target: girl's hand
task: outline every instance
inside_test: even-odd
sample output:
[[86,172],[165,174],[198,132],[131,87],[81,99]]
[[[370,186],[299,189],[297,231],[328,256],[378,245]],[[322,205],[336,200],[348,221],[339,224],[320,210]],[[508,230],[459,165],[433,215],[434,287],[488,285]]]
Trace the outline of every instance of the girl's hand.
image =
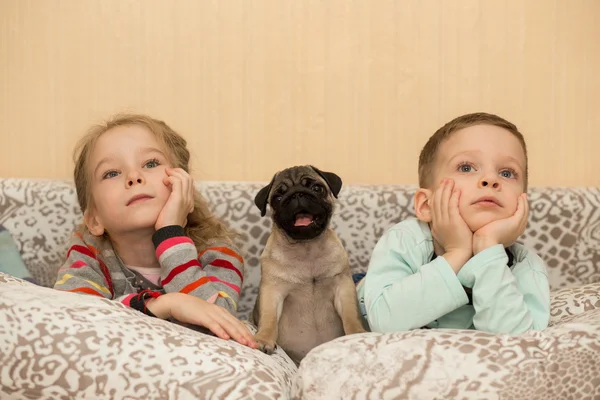
[[172,225],[178,225],[184,227],[187,223],[187,215],[192,212],[194,208],[194,182],[187,172],[180,168],[166,168],[167,177],[163,179],[163,183],[171,188],[171,193],[165,205],[159,215],[155,224],[155,230]]
[[229,313],[226,309],[191,295],[182,293],[168,293],[147,301],[146,306],[153,314],[162,319],[166,319],[171,317],[181,322],[205,327],[215,334],[219,338],[227,340],[232,339],[243,345],[256,349],[258,345],[254,339],[252,334],[246,325]]

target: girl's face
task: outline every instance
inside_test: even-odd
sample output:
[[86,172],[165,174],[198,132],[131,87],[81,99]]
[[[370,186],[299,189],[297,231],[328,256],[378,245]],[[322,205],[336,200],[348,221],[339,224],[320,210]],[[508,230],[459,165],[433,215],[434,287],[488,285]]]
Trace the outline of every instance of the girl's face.
[[88,165],[90,178],[91,202],[85,214],[85,221],[91,233],[99,236],[105,231],[111,234],[121,234],[154,228],[157,218],[167,201],[171,191],[163,181],[167,176],[165,168],[170,166],[166,152],[153,133],[143,126],[131,125],[116,127],[107,131],[99,137],[89,159]]

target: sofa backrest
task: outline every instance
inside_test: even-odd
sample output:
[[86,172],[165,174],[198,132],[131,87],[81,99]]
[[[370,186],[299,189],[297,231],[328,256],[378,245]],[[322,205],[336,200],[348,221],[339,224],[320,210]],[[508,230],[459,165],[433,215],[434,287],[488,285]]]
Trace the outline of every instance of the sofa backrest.
[[[552,288],[567,287],[600,281],[600,188],[586,188],[534,187],[529,190],[530,210],[530,221],[521,242],[533,249],[546,261]],[[11,232],[32,275],[42,285],[51,287],[64,257],[69,237],[74,227],[82,219],[72,182],[52,180],[0,179],[0,223]],[[414,215],[412,200],[416,187],[411,185],[348,185],[342,189],[332,225],[340,237],[349,254],[352,273],[366,271],[372,249],[385,230],[397,222]],[[246,263],[245,277],[239,310],[241,317],[246,317],[254,304],[260,278],[259,256],[266,242],[272,222],[268,216],[262,218],[253,201],[255,195],[264,184],[253,182],[203,182],[197,186],[212,206],[215,213],[233,229],[245,235],[242,249]]]

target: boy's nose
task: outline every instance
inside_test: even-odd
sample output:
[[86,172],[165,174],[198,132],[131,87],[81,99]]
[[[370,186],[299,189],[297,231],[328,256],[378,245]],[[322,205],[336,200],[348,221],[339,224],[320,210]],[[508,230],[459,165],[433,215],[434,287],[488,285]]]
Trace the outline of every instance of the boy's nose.
[[498,179],[495,179],[486,177],[486,178],[481,179],[479,182],[479,188],[490,188],[496,189],[500,188],[500,183]]

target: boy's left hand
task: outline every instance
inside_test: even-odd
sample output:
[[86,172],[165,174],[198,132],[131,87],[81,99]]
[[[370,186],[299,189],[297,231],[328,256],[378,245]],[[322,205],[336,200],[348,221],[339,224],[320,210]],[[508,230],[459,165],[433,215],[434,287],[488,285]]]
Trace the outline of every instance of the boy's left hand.
[[494,221],[487,224],[482,227],[473,234],[473,254],[476,254],[494,245],[501,244],[505,247],[512,245],[523,233],[527,225],[529,209],[526,192],[519,196],[515,213],[510,217]]
[[155,226],[156,231],[165,226],[176,225],[184,227],[187,223],[187,215],[192,212],[194,208],[194,182],[187,172],[180,168],[166,168],[167,177],[163,179],[163,183],[171,188],[171,193],[165,205],[158,216]]

